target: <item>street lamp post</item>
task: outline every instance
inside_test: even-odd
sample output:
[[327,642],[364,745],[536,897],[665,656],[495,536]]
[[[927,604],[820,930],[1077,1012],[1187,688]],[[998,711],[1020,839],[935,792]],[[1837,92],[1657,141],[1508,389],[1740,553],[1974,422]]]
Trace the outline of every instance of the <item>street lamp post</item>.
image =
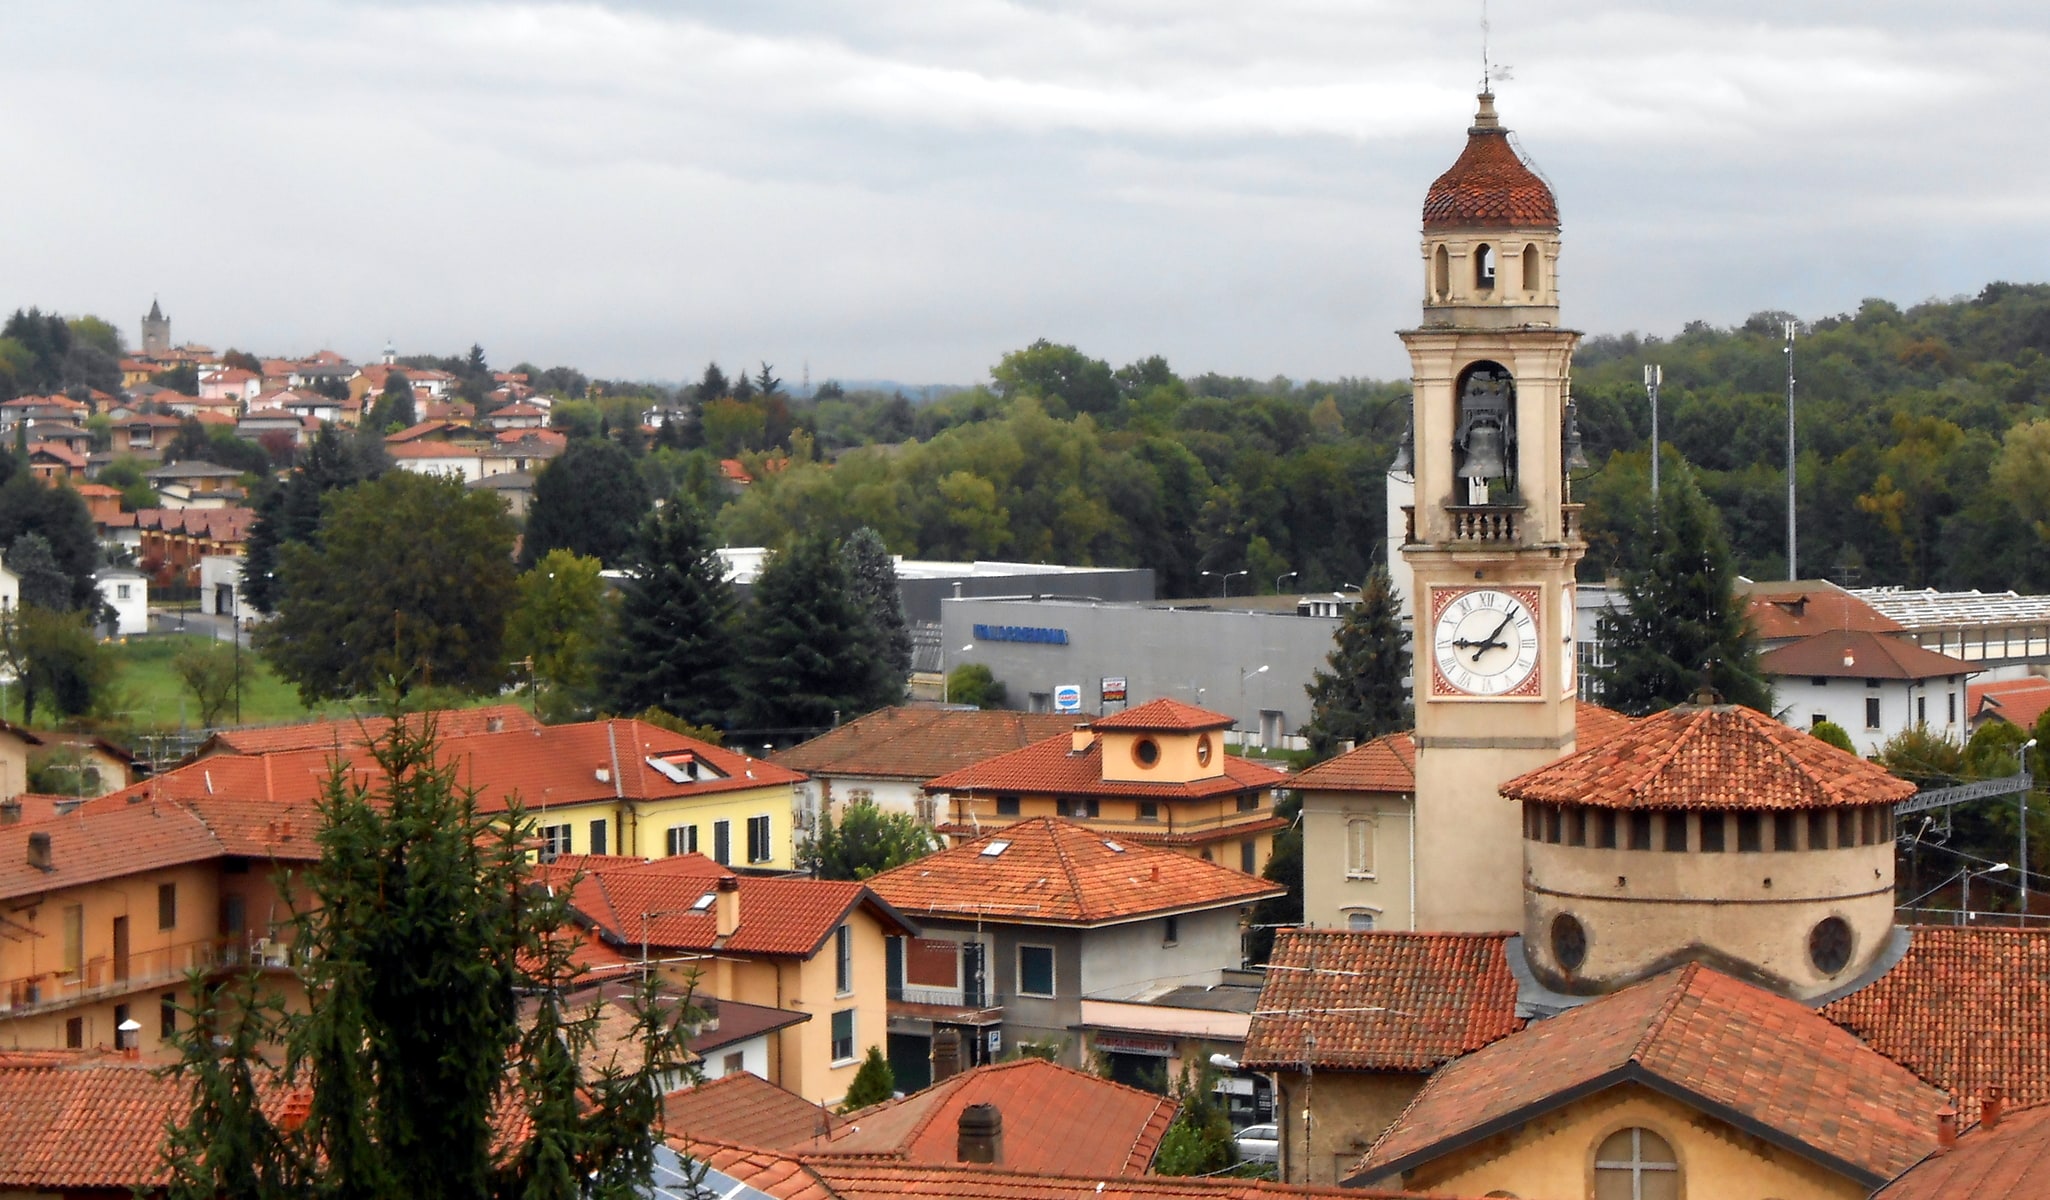
[[[943,642],[940,651],[940,663],[943,688],[942,701],[943,705],[950,703],[950,677],[947,663],[948,655]],[[975,648],[972,642],[961,647],[957,653],[965,653]]]
[[1974,876],[1989,876],[2009,869],[2010,864],[2002,862],[1980,870],[1966,868],[1962,873],[1963,888],[1962,893],[1962,925],[1970,926],[1971,908],[1969,901],[1970,882]]
[[[2019,832],[2018,865],[2020,890],[2019,925],[2025,928],[2029,913],[2030,902],[2029,879],[2028,836],[2027,824],[2029,789],[2024,787],[2019,794]],[[2028,752],[2037,746],[2037,739],[2031,738],[2018,749],[2018,770],[2025,775],[2028,771]]]
[[[1246,680],[1250,677],[1266,673],[1271,669],[1271,664],[1263,664],[1255,669],[1239,668],[1239,706],[1243,713]],[[1243,733],[1241,743],[1243,747]]]
[[1283,581],[1291,578],[1295,578],[1299,576],[1300,572],[1296,571],[1291,571],[1278,576],[1276,581],[1275,590],[1277,595],[1281,594],[1281,586]]

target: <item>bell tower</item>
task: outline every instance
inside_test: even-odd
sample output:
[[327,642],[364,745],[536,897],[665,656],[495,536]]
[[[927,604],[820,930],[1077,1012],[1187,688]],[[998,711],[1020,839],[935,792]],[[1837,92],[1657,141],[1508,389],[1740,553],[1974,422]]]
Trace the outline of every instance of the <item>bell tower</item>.
[[1569,400],[1570,358],[1580,334],[1558,326],[1557,268],[1560,240],[1557,204],[1548,186],[1523,161],[1497,118],[1492,93],[1483,92],[1462,155],[1430,188],[1423,211],[1423,323],[1400,334],[1412,358],[1414,503],[1406,510],[1402,552],[1413,577],[1415,624],[1417,927],[1429,930],[1509,930],[1523,924],[1521,815],[1497,785],[1575,749],[1574,570],[1584,551],[1565,468],[1578,453]]

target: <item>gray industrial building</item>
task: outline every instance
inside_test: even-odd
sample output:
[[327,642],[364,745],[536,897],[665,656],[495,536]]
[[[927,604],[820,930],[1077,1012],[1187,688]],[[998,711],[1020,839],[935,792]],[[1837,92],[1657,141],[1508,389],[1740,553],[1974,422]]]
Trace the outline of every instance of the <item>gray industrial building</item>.
[[1335,646],[1334,637],[1350,595],[1282,596],[1211,601],[1126,603],[1035,597],[945,599],[940,605],[945,669],[972,662],[986,665],[1006,688],[1012,708],[1101,715],[1164,696],[1233,716],[1244,742],[1267,747],[1301,746],[1297,733],[1309,718],[1308,684]]

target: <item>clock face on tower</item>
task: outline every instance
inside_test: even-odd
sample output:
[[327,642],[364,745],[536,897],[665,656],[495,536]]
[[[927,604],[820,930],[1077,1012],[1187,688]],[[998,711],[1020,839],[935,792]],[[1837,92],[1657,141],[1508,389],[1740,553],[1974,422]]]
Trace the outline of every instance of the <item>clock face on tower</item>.
[[1454,697],[1523,698],[1540,696],[1541,683],[1536,670],[1539,658],[1538,588],[1433,588],[1433,694]]

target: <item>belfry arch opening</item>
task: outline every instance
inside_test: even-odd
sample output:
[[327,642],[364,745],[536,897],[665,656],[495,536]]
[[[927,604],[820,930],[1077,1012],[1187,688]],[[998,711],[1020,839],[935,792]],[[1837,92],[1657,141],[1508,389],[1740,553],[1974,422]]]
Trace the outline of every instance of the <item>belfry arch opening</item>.
[[1522,253],[1522,276],[1524,290],[1531,299],[1536,299],[1544,289],[1542,256],[1537,246],[1533,244],[1527,244]]
[[1474,286],[1478,292],[1489,292],[1493,290],[1496,281],[1497,267],[1494,249],[1490,245],[1483,243],[1476,246],[1473,257],[1475,273]]
[[1438,302],[1444,302],[1449,296],[1451,286],[1450,273],[1450,256],[1447,247],[1442,243],[1437,246],[1433,255],[1432,278],[1432,287],[1433,299]]
[[1514,502],[1516,498],[1516,386],[1510,370],[1495,361],[1481,360],[1466,367],[1459,376],[1454,432],[1453,459],[1455,482],[1453,503],[1468,505]]

